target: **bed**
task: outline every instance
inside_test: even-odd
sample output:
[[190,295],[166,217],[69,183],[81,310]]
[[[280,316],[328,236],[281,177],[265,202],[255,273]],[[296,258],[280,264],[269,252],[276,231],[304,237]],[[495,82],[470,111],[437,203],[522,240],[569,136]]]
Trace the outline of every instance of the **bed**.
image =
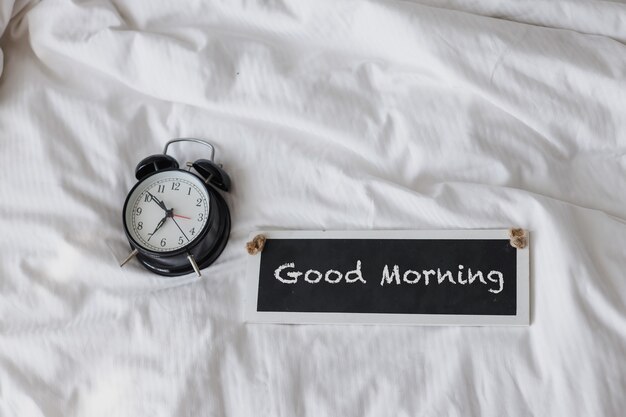
[[[619,2],[569,0],[504,2],[420,1],[240,1],[220,2],[3,0],[0,4],[2,66],[0,82],[0,416],[564,416],[622,416],[626,405],[626,155],[626,6]],[[530,230],[531,325],[527,327],[459,327],[288,325],[245,324],[243,316],[247,235],[254,230],[492,229],[516,226]],[[121,209],[139,159],[160,152],[167,140],[177,137],[204,137],[216,146],[216,158],[232,176],[233,188],[226,196],[233,220],[230,241],[220,258],[197,279],[193,274],[166,279],[149,273],[135,262],[119,267],[129,248],[123,231]],[[183,146],[175,152],[183,160],[196,151]]]

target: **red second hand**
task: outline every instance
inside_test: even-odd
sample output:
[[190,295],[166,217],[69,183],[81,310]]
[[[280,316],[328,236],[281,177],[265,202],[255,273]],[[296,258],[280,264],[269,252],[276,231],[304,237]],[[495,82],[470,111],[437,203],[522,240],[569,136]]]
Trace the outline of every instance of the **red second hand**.
[[177,214],[175,214],[172,216],[186,219],[191,219],[190,217],[179,215]]

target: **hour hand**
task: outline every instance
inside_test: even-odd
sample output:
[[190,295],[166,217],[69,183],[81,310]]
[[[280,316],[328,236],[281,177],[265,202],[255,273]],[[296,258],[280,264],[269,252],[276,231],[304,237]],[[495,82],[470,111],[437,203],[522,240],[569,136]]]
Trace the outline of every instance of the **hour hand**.
[[167,209],[164,203],[152,194],[150,192],[146,191],[147,194],[151,197],[152,201],[153,201],[160,206],[163,210],[167,211]]
[[159,222],[153,232],[149,234],[148,241],[149,241],[152,236],[162,227],[165,222],[167,218],[167,216],[164,216]]

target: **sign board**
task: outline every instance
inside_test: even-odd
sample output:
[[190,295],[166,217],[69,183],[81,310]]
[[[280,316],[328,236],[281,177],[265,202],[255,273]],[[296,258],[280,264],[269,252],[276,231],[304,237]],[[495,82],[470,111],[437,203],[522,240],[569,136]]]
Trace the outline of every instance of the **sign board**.
[[462,325],[529,325],[529,248],[519,249],[511,246],[507,230],[443,230],[439,231],[259,231],[251,235],[263,234],[267,239],[261,254],[248,256],[246,321],[261,323]]

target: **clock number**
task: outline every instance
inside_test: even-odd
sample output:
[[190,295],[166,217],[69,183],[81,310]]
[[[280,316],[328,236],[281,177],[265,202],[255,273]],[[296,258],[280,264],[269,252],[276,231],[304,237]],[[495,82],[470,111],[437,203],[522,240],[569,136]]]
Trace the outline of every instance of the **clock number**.
[[159,193],[163,193],[165,189],[165,185],[161,184],[162,185],[158,185],[158,187],[157,192]]
[[137,230],[142,230],[143,228],[143,222],[138,222],[137,226]]
[[202,199],[200,198],[197,199],[197,203],[196,205],[197,207],[201,207],[201,205]]
[[162,238],[160,242],[160,246],[162,247],[166,246],[166,238]]
[[192,235],[195,235],[195,228],[192,228],[190,231],[191,236]]
[[191,191],[191,187],[188,187],[188,191],[187,195],[190,195]]
[[172,188],[170,189],[177,191],[179,190],[180,184],[179,182],[173,182],[172,184]]
[[142,209],[141,207],[137,207],[136,210],[137,215],[140,215],[142,213]]
[[178,243],[180,245],[181,245],[185,242],[183,240],[183,236],[179,236]]
[[152,198],[150,194],[146,194],[144,200],[144,202],[150,202]]
[[201,222],[204,220],[204,213],[199,213],[198,216],[198,221]]

